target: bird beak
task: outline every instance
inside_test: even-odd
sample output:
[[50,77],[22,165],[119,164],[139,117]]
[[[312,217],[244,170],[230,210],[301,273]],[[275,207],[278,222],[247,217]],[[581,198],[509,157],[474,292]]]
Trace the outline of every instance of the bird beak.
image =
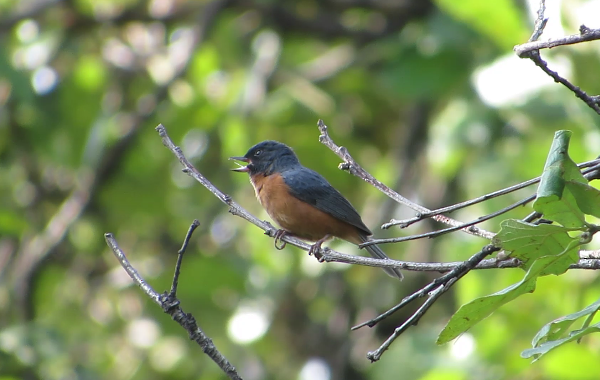
[[[242,172],[249,172],[250,170],[248,166],[243,166],[238,163],[235,163],[239,165],[239,167],[234,169],[231,169],[231,171]],[[229,160],[233,160],[240,161],[248,163],[250,163],[250,161],[248,158],[244,157],[230,157]]]

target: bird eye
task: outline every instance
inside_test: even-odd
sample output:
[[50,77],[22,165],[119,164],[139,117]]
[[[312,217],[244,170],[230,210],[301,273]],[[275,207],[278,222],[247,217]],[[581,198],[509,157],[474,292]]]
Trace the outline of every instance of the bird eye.
[[260,150],[257,150],[254,154],[254,156],[259,156],[262,152],[262,150],[258,149]]

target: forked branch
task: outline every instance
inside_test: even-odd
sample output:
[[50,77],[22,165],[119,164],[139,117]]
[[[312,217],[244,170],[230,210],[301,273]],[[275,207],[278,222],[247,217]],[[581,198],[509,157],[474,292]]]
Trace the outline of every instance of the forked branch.
[[176,297],[176,291],[180,265],[182,257],[190,237],[192,233],[199,223],[195,220],[188,232],[182,248],[179,252],[171,291],[160,294],[151,287],[131,264],[111,233],[105,233],[105,239],[108,245],[122,266],[135,283],[141,288],[144,293],[158,305],[188,332],[190,339],[195,341],[201,348],[203,352],[213,360],[230,379],[235,380],[242,380],[235,368],[218,350],[212,341],[197,324],[196,319],[190,314],[184,312],[180,306],[180,302]]

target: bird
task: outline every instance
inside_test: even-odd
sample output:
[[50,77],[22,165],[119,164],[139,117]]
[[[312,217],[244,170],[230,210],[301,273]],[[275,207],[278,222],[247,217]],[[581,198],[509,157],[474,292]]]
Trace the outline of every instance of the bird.
[[[331,238],[336,237],[358,245],[371,240],[372,233],[362,220],[360,215],[348,200],[321,175],[315,171],[303,166],[294,152],[289,146],[275,140],[267,140],[259,143],[250,148],[244,156],[229,157],[230,159],[247,163],[231,171],[248,173],[257,198],[270,217],[281,227],[275,235],[275,247],[282,250],[286,242],[279,246],[277,244],[283,236],[288,235],[314,243],[309,250],[309,254],[317,254],[322,244]],[[364,247],[372,257],[379,259],[390,259],[376,244]],[[390,276],[402,279],[403,275],[398,268],[383,268]]]

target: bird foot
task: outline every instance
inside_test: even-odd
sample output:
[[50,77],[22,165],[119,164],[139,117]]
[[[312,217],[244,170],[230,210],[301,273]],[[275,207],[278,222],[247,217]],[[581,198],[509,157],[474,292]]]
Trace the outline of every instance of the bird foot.
[[321,247],[321,243],[318,243],[318,242],[310,246],[310,248],[308,252],[309,256],[312,255],[314,255],[321,263],[322,259],[322,255],[320,252]]
[[276,249],[281,250],[285,247],[287,243],[286,242],[281,240],[287,233],[288,232],[282,229],[278,229],[275,234],[275,236],[274,245]]
[[322,253],[320,252],[321,250],[321,245],[332,236],[328,235],[327,235],[320,239],[313,244],[310,248],[308,252],[309,255],[314,255],[320,263],[324,261],[324,257]]

